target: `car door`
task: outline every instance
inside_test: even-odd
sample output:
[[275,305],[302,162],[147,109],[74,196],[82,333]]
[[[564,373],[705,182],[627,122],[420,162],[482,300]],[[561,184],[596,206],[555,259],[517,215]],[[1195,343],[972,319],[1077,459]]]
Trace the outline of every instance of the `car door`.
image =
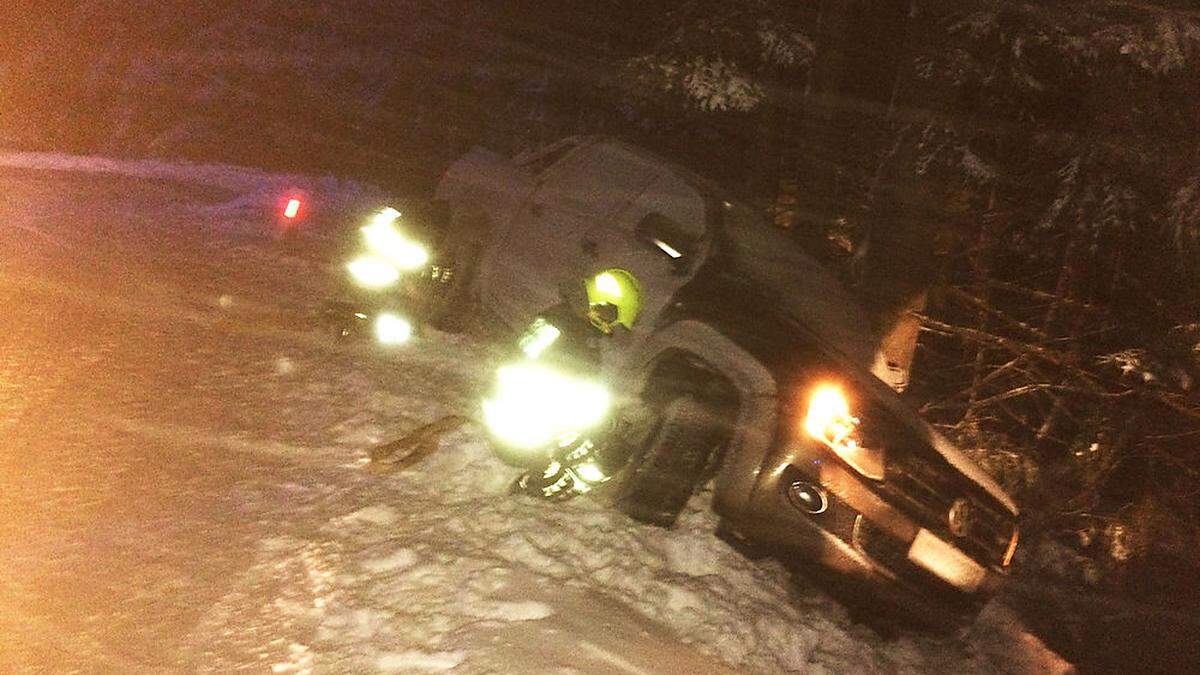
[[707,200],[698,188],[673,172],[663,172],[613,218],[596,224],[591,238],[599,242],[597,264],[603,267],[620,267],[634,274],[641,284],[643,295],[642,313],[634,332],[645,332],[644,327],[652,325],[677,291],[691,278],[707,254],[709,246]]
[[518,211],[499,245],[504,251],[497,269],[497,282],[504,284],[506,310],[521,322],[559,301],[559,289],[562,284],[581,282],[597,255],[597,244],[593,237],[598,223],[610,220],[657,177],[658,167],[614,142],[599,141],[578,147],[539,175],[537,185],[531,196]]

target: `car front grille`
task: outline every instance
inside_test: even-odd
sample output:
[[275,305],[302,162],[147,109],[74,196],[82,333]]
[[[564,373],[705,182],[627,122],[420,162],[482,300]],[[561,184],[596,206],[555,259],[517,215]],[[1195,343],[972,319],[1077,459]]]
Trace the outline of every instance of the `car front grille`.
[[867,555],[878,564],[894,572],[899,572],[911,566],[907,556],[907,546],[902,542],[868,521],[859,515],[854,525],[853,534],[853,543],[859,550]]
[[[1015,522],[995,505],[991,505],[979,494],[980,490],[968,481],[942,458],[935,459],[919,456],[920,450],[905,449],[888,454],[885,471],[884,488],[890,498],[902,502],[923,526],[986,565],[1003,567],[1016,526]],[[953,532],[950,523],[951,508],[960,508],[970,514],[958,522],[966,524]]]
[[925,588],[940,588],[948,595],[942,596],[949,600],[955,595],[961,595],[961,591],[929,571],[911,561],[908,556],[908,544],[897,539],[883,529],[873,524],[860,515],[854,523],[852,542],[856,549],[898,578]]

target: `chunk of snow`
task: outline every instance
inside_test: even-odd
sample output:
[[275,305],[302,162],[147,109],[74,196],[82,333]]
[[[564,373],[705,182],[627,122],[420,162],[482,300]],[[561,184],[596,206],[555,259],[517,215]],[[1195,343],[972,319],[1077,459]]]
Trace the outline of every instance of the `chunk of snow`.
[[377,573],[395,571],[409,568],[417,562],[417,557],[415,553],[409,549],[402,548],[387,556],[379,558],[370,559],[362,563],[362,567],[368,571]]
[[380,671],[387,672],[443,672],[454,668],[461,664],[465,658],[465,651],[449,651],[429,653],[417,650],[410,650],[404,652],[384,654],[378,658],[377,665]]
[[962,153],[961,165],[963,169],[970,177],[983,182],[993,180],[996,176],[995,169],[985,162],[967,147],[963,145],[960,149]]
[[745,112],[754,109],[760,102],[764,94],[761,86],[749,78],[736,64],[728,63],[721,59],[711,60],[697,58],[690,64],[691,72],[683,78],[683,85],[688,94],[702,109],[710,111],[724,111],[729,110]]
[[295,369],[294,362],[289,358],[285,356],[280,356],[275,361],[275,371],[277,375],[287,375],[292,373]]
[[975,649],[987,658],[998,672],[1059,674],[1074,672],[1074,667],[1048,648],[1038,639],[1027,631],[1016,613],[999,602],[993,601],[984,607],[968,634],[968,640]]
[[465,607],[465,613],[478,618],[510,622],[540,620],[553,615],[555,610],[545,603],[533,601],[473,601]]
[[312,672],[313,656],[309,648],[305,645],[297,643],[292,643],[288,648],[288,660],[283,662],[279,662],[272,665],[272,672],[277,673],[297,673],[306,674]]
[[723,571],[718,548],[722,543],[710,535],[707,539],[695,538],[669,538],[664,543],[664,549],[667,559],[667,566],[673,571],[690,576],[698,577],[719,574]]
[[352,523],[356,524],[363,523],[374,525],[391,525],[397,522],[398,516],[394,509],[385,505],[370,505],[357,510],[341,518],[340,521],[344,523]]

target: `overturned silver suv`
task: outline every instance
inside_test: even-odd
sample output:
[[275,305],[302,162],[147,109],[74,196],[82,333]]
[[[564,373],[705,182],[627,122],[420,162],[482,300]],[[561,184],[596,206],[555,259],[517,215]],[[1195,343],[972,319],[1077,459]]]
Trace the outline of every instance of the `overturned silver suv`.
[[450,207],[438,238],[438,265],[454,271],[454,282],[431,301],[433,316],[448,325],[469,306],[483,310],[517,330],[555,302],[564,281],[581,279],[610,267],[634,273],[645,289],[641,320],[627,335],[605,346],[602,366],[618,395],[621,434],[631,447],[629,462],[600,493],[636,518],[669,526],[697,487],[714,478],[714,503],[727,539],[831,575],[837,586],[919,612],[968,617],[995,589],[1006,573],[1018,541],[1017,506],[992,479],[909,409],[883,379],[895,375],[879,367],[878,342],[865,315],[842,286],[791,238],[692,173],[646,151],[607,137],[575,137],[512,159],[475,148],[447,169],[436,196]]

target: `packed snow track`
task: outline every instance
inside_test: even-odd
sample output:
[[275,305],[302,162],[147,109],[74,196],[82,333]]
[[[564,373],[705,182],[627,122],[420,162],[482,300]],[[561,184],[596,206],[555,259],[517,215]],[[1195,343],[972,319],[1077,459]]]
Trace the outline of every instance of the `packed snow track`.
[[[838,604],[773,562],[748,562],[712,535],[714,520],[701,494],[673,531],[644,526],[586,500],[555,506],[504,494],[513,473],[491,457],[477,427],[469,424],[445,437],[438,452],[411,470],[381,477],[364,469],[370,446],[447,414],[471,414],[494,356],[476,340],[433,333],[397,352],[334,342],[310,321],[338,266],[331,253],[352,215],[378,205],[377,194],[343,182],[271,175],[240,169],[9,153],[0,157],[0,616],[0,671],[7,672],[485,672],[690,673],[719,672],[954,672],[1041,669],[1043,652],[999,618],[956,638],[907,635],[885,639],[849,620]],[[271,210],[282,189],[300,186],[317,209],[296,235],[281,241]]]

